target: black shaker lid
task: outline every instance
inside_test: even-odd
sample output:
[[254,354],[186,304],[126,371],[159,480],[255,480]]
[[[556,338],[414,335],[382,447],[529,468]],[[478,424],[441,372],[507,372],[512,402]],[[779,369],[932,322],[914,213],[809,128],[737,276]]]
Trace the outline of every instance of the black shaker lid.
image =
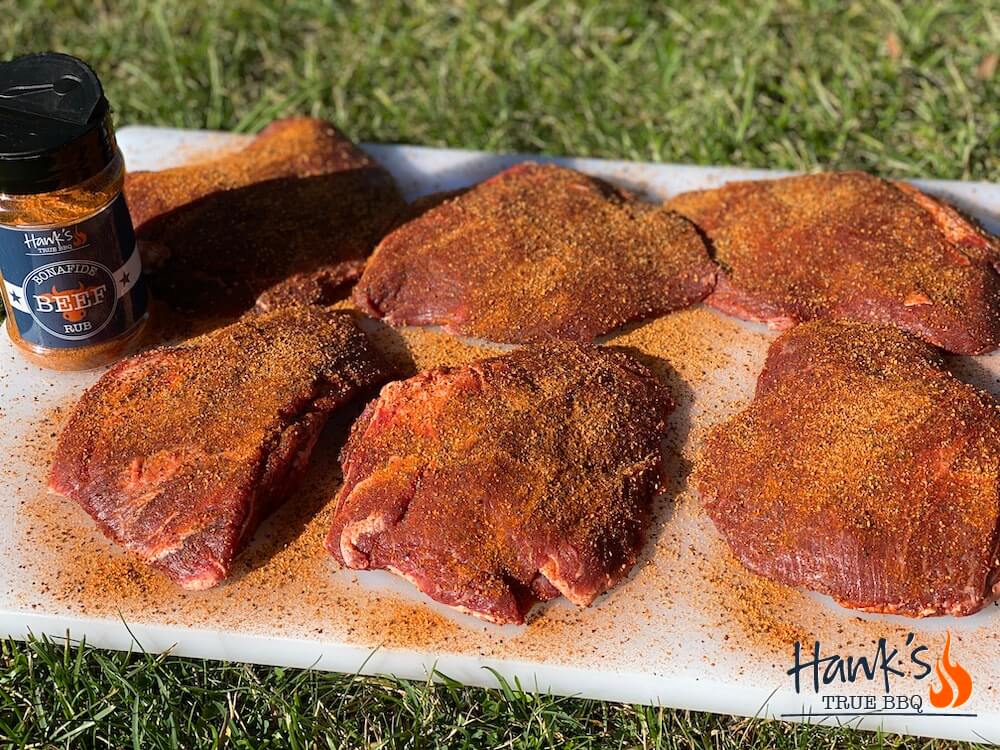
[[75,57],[58,53],[42,53],[22,56],[0,64],[0,193],[27,194],[46,192],[73,185],[97,174],[113,160],[116,150],[109,106],[98,78],[88,65]]

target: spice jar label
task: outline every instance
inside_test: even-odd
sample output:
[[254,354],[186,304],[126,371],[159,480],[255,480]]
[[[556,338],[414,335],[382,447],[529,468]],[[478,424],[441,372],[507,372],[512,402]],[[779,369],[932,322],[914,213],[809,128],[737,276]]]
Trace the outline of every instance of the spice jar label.
[[19,334],[27,342],[50,348],[69,348],[87,346],[116,337],[130,329],[144,317],[148,303],[134,232],[124,197],[120,195],[105,209],[81,222],[62,226],[39,228],[0,226],[0,264],[8,310],[12,311]]

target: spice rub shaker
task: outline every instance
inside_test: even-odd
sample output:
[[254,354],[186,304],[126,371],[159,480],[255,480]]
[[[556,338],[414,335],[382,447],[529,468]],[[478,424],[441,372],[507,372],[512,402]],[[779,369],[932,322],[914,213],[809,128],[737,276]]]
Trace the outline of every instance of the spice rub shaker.
[[82,61],[64,54],[46,53],[23,56],[0,64],[0,274],[7,329],[13,343],[26,358],[44,367],[65,370],[89,369],[110,363],[125,355],[136,342],[147,319],[148,296],[132,224],[123,194],[124,164],[115,139],[108,101],[94,71]]

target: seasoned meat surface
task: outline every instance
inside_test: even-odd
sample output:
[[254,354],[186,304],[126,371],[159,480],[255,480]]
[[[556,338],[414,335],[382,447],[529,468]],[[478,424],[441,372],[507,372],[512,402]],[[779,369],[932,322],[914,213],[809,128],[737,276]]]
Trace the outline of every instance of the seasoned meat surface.
[[110,538],[148,561],[185,589],[204,589],[215,585],[228,575],[233,558],[253,534],[260,519],[283,500],[307,464],[314,443],[331,410],[372,391],[389,373],[350,315],[312,307],[296,307],[247,319],[176,346],[152,350],[120,362],[83,395],[61,432],[50,475],[50,489],[78,501]]
[[696,483],[710,515],[738,559],[755,572],[779,582],[825,593],[851,608],[914,616],[970,614],[983,606],[997,585],[1000,518],[1000,414],[993,398],[951,376],[932,347],[891,326],[843,321],[816,321],[793,328],[773,343],[750,407],[709,434],[696,468]]
[[683,218],[601,181],[570,169],[529,163],[515,166],[435,206],[433,197],[424,205],[433,206],[395,229],[379,244],[354,292],[355,303],[368,313],[394,324],[441,325],[450,331],[500,342],[519,343],[558,339],[589,341],[628,322],[658,315],[697,302],[711,290],[716,273],[697,230]]
[[182,312],[199,317],[231,317],[253,307],[260,294],[262,312],[287,304],[328,303],[346,295],[363,270],[365,259],[405,205],[390,174],[329,123],[313,118],[292,118],[273,122],[243,149],[216,159],[156,172],[133,172],[126,177],[126,194],[155,294]]
[[665,387],[647,369],[621,351],[565,342],[535,346],[459,368],[437,368],[388,385],[355,424],[341,458],[345,476],[327,546],[335,558],[352,569],[392,569],[437,601],[495,623],[521,623],[533,603],[561,595],[584,607],[625,576],[635,561],[659,478],[661,441],[673,403]]
[[763,321],[779,329],[822,316],[895,324],[949,351],[974,354],[994,350],[1000,343],[1000,278],[997,273],[1000,242],[954,209],[904,183],[887,181],[860,172],[818,174],[774,180],[729,183],[718,189],[680,194],[665,204],[698,224],[708,237],[720,270],[717,286],[706,302],[723,311],[747,320]]

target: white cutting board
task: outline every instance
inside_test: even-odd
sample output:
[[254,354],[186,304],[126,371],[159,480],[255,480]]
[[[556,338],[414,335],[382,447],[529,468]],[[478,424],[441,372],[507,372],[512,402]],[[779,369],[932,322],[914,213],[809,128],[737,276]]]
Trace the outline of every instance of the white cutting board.
[[[470,685],[496,686],[491,669],[526,688],[561,694],[735,714],[794,718],[811,713],[810,720],[947,738],[1000,741],[1000,609],[995,603],[973,617],[919,620],[862,615],[839,608],[828,599],[760,581],[734,563],[682,477],[706,428],[747,403],[772,333],[699,307],[638,328],[611,341],[639,347],[671,362],[670,382],[680,402],[667,462],[677,479],[657,513],[650,543],[631,578],[584,611],[559,600],[538,608],[526,627],[496,627],[447,611],[388,574],[340,571],[318,544],[328,517],[336,450],[347,425],[333,427],[304,486],[258,533],[230,582],[211,592],[187,593],[174,588],[102,539],[81,509],[42,490],[52,438],[67,407],[100,373],[64,374],[43,371],[19,360],[5,335],[0,340],[0,453],[5,459],[0,481],[0,632],[19,638],[31,633],[85,640],[94,646],[128,649],[137,641],[145,650],[190,656],[424,679],[432,668]],[[923,713],[898,710],[886,715],[830,716],[823,695],[881,695],[880,682],[824,685],[817,697],[808,678],[798,694],[788,673],[797,638],[808,653],[818,638],[824,654],[871,655],[880,637],[903,652],[925,643],[924,661],[936,660],[949,628],[952,634],[952,656],[975,680],[971,699],[958,709],[931,708],[927,693],[935,678],[895,677],[890,692],[923,697]],[[396,175],[409,197],[472,183],[527,157],[419,147],[373,145],[366,148]],[[776,172],[578,159],[554,160],[658,197],[736,179],[775,176]],[[240,141],[235,135],[128,126],[118,133],[129,169],[158,169]],[[1000,185],[928,181],[918,184],[951,200],[1000,230]],[[963,375],[998,392],[1000,356],[955,360]],[[442,359],[425,348],[444,334],[404,330],[420,367]],[[448,358],[461,362],[478,354],[472,345],[456,345]],[[381,329],[380,340],[393,340],[393,334]]]

